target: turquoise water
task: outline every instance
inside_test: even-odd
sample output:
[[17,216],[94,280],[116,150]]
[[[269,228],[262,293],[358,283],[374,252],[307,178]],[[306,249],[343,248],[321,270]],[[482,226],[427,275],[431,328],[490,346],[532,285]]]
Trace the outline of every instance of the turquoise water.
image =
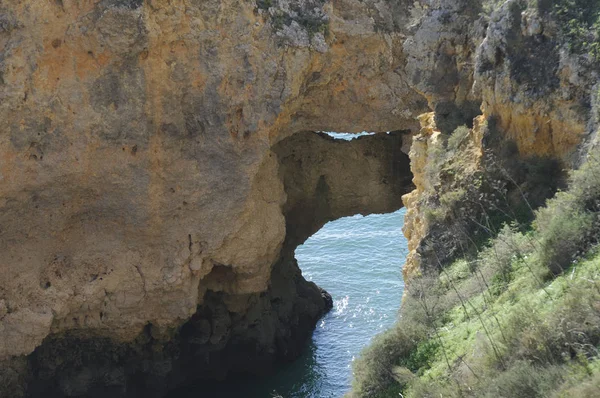
[[296,257],[306,279],[313,281],[330,293],[334,299],[334,309],[320,321],[313,335],[312,342],[304,357],[297,363],[276,375],[267,382],[278,393],[287,398],[300,398],[313,397],[318,398],[340,397],[350,389],[352,362],[375,335],[393,324],[399,307],[404,286],[401,271],[401,267],[407,255],[407,243],[401,231],[405,213],[404,209],[392,214],[347,217],[327,224],[296,250]]

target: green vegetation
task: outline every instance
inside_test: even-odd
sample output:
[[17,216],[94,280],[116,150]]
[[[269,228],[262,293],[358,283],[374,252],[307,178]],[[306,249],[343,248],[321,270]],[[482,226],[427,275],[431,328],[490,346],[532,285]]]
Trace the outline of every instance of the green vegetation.
[[271,7],[273,6],[273,0],[257,0],[256,3],[258,8],[260,9],[267,10]]
[[487,15],[489,15],[503,4],[505,0],[483,0],[482,9],[483,7],[483,12]]
[[[543,207],[534,212],[535,220],[530,224],[508,222],[496,230],[489,229],[487,243],[478,246],[477,254],[457,256],[449,265],[442,264],[411,279],[403,303],[401,317],[393,329],[379,336],[355,363],[352,397],[600,397],[600,247],[597,242],[600,231],[600,160],[590,157],[587,163],[571,176],[568,190],[560,192]],[[448,139],[448,147],[459,149],[464,146],[460,137]],[[442,172],[446,163],[440,162]]]
[[[600,159],[592,153],[585,164],[569,177],[568,189],[563,190],[561,165],[549,158],[520,158],[516,146],[502,140],[490,118],[483,132],[485,152],[482,156],[469,128],[462,126],[428,141],[424,179],[428,184],[418,203],[430,228],[419,249],[421,260],[420,274],[412,277],[407,287],[400,318],[394,328],[379,336],[355,363],[353,387],[350,397],[549,397],[600,397]],[[548,48],[560,47],[578,55],[588,55],[594,66],[600,59],[600,0],[527,0],[513,6],[535,8],[542,20]],[[487,14],[498,8],[504,1],[486,0],[483,8]]]
[[473,135],[466,126],[460,126],[451,134],[441,134],[435,139],[430,140],[427,147],[427,159],[424,174],[427,185],[420,199],[420,207],[432,233],[423,239],[420,250],[425,263],[424,268],[436,268],[457,258],[477,256],[477,251],[490,237],[498,234],[504,224],[509,223],[521,231],[528,228],[535,215],[534,211],[556,192],[564,178],[563,172],[557,162],[549,158],[532,157],[524,159],[520,157],[514,144],[500,139],[501,134],[496,131],[494,120],[481,127],[486,138],[486,152],[482,155]]
[[544,231],[540,243],[540,260],[549,266],[550,270],[555,274],[559,273],[570,266],[573,260],[582,255],[589,248],[591,244],[595,244],[600,230],[600,221],[597,216],[600,212],[600,162],[595,158],[589,160],[578,173],[574,173],[571,189],[567,192],[560,192],[549,202],[548,207],[538,212],[536,222],[538,230]]
[[569,49],[575,53],[588,53],[592,59],[596,61],[600,60],[600,0],[559,0],[550,2],[546,1],[540,2],[540,8],[552,7],[551,12],[558,22],[561,33]]
[[[600,0],[525,0],[525,5],[530,8],[535,9],[542,15],[548,16],[550,20],[556,23],[560,39],[559,41],[565,45],[573,54],[588,54],[593,62],[600,60]],[[482,5],[484,14],[490,15],[503,4],[506,0],[483,0]]]
[[461,146],[465,144],[468,140],[470,135],[470,130],[467,126],[463,125],[456,128],[454,132],[450,136],[448,139],[448,149],[454,152],[460,149]]

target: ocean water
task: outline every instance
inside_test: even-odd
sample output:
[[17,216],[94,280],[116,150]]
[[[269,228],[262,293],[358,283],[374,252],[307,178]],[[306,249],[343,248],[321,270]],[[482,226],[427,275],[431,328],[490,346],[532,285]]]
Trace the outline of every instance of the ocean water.
[[347,140],[347,141],[358,138],[358,137],[368,135],[372,135],[377,134],[373,132],[351,133],[327,132],[325,133],[327,134],[333,138],[343,140]]
[[209,389],[189,390],[179,398],[205,397],[226,398],[267,398],[280,395],[285,398],[340,398],[350,389],[353,361],[374,336],[392,325],[396,319],[404,287],[401,269],[407,254],[407,243],[401,231],[403,225],[405,209],[389,214],[347,217],[329,223],[295,250],[296,256],[305,278],[313,281],[328,291],[334,299],[334,308],[318,324],[311,341],[301,358],[291,364],[281,367],[278,372],[270,377],[231,381],[219,384]]
[[392,325],[396,319],[404,287],[401,268],[408,252],[407,243],[401,231],[403,225],[405,209],[390,214],[363,216],[358,215],[337,220],[326,225],[296,250],[296,257],[306,279],[313,281],[330,293],[334,300],[334,309],[320,321],[314,333],[310,347],[298,363],[283,370],[266,382],[271,389],[286,398],[340,398],[350,389],[352,362],[374,336]]

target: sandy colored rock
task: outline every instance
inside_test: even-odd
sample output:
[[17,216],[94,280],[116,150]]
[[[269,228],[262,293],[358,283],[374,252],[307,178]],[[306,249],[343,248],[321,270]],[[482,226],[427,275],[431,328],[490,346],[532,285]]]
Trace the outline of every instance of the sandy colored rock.
[[473,66],[477,49],[484,36],[485,28],[485,21],[482,17],[481,1],[473,0],[436,0],[418,2],[423,7],[414,23],[414,29],[403,44],[403,49],[407,56],[406,71],[411,86],[427,98],[430,108],[435,111],[436,124],[441,131],[449,134],[458,126],[471,123],[472,119],[480,113],[480,98],[472,89],[474,78]]
[[563,42],[557,27],[558,22],[548,12],[528,6],[524,0],[509,0],[491,16],[485,39],[477,50],[475,70],[475,91],[480,92],[483,100],[482,109],[486,117],[495,119],[498,129],[506,138],[515,142],[523,156],[555,156],[568,165],[577,164],[583,152],[582,143],[588,142],[597,129],[594,85],[598,79],[595,63],[587,54],[574,54],[568,50],[568,44]]
[[[325,222],[347,214],[394,211],[411,185],[406,149],[420,126],[415,116],[429,112],[411,150],[416,191],[404,198],[409,208],[405,228],[411,251],[406,273],[418,272],[417,250],[429,228],[418,204],[424,193],[437,189],[424,175],[430,149],[463,123],[471,129],[475,158],[485,152],[491,120],[499,138],[516,143],[519,156],[539,155],[560,160],[565,165],[576,164],[584,148],[597,134],[597,75],[585,56],[569,54],[559,40],[550,16],[531,11],[522,0],[508,0],[489,19],[481,14],[480,1],[280,0],[269,1],[161,0],[22,1],[0,0],[0,363],[7,363],[2,374],[22,394],[28,372],[47,369],[46,377],[29,385],[33,392],[56,387],[64,394],[85,395],[93,385],[110,384],[118,394],[127,395],[128,363],[135,363],[144,391],[160,392],[197,377],[221,377],[229,371],[267,370],[276,360],[296,357],[330,298],[301,277],[292,250]],[[408,131],[340,144],[309,131]],[[71,366],[95,355],[107,360],[102,366],[89,362],[78,371]]]
[[[351,141],[335,140],[325,134],[299,133],[283,140],[273,147],[272,161],[278,165],[278,173],[286,200],[282,207],[287,232],[275,264],[263,264],[268,270],[268,281],[262,280],[262,273],[252,273],[252,268],[247,268],[247,275],[224,264],[214,264],[199,286],[199,295],[203,301],[180,327],[150,323],[131,341],[89,335],[94,326],[88,316],[88,328],[72,328],[51,335],[29,357],[30,368],[40,375],[29,382],[29,390],[33,395],[37,391],[51,392],[58,395],[93,394],[109,385],[123,396],[159,396],[185,382],[206,378],[222,378],[229,372],[264,374],[270,372],[277,361],[288,361],[300,355],[317,321],[332,305],[332,298],[311,282],[304,280],[294,257],[294,249],[329,220],[358,213],[393,212],[402,206],[401,195],[412,189],[408,155],[402,151],[408,131],[362,137]],[[133,292],[123,292],[118,299],[123,308],[135,307],[140,298]],[[205,264],[192,261],[189,268],[200,273],[206,272]],[[256,231],[254,240],[259,243],[266,232]],[[251,289],[260,289],[262,282],[267,286],[255,294]],[[97,324],[102,324],[106,315],[101,314]],[[269,191],[258,190],[268,198]]]
[[[271,146],[296,132],[324,130],[351,131],[385,131],[415,127],[414,115],[426,109],[424,99],[408,86],[402,71],[404,57],[401,48],[404,26],[394,26],[388,6],[381,2],[274,1],[269,8],[255,2],[178,0],[173,2],[107,0],[82,2],[67,0],[57,2],[1,1],[0,129],[0,249],[1,257],[0,296],[13,311],[3,322],[0,340],[9,342],[10,330],[35,323],[28,337],[18,344],[0,347],[0,358],[31,353],[48,335],[76,329],[97,336],[107,335],[124,342],[136,338],[148,323],[162,327],[180,325],[194,313],[207,291],[245,294],[260,293],[268,287],[272,265],[279,259],[286,232],[282,210],[286,197]],[[215,268],[227,270],[228,280],[210,276]]]
[[[408,57],[407,69],[412,85],[428,99],[430,106],[435,112],[421,115],[421,133],[414,138],[410,154],[416,190],[403,198],[407,208],[404,231],[409,243],[409,255],[404,269],[405,277],[420,272],[423,243],[433,232],[426,213],[436,204],[421,205],[430,198],[438,197],[445,193],[426,173],[427,165],[435,161],[429,150],[445,151],[440,135],[450,136],[455,128],[463,124],[470,128],[470,139],[473,145],[473,161],[468,164],[471,170],[482,169],[481,158],[505,148],[517,165],[519,159],[554,159],[566,169],[580,164],[597,138],[598,125],[596,92],[598,79],[595,64],[588,54],[574,54],[561,36],[555,18],[549,11],[520,0],[510,0],[498,6],[488,19],[476,13],[480,3],[467,1],[431,2],[430,7],[419,16],[415,33],[405,41],[404,47]],[[544,189],[530,187],[534,196]],[[501,157],[486,163],[503,163]],[[437,263],[434,257],[428,263]]]

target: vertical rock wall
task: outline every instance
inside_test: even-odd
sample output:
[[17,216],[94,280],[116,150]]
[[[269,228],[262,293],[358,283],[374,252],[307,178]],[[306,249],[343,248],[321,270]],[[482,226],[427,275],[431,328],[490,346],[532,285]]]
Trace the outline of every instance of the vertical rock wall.
[[[496,6],[489,16],[481,15],[482,5],[493,6],[492,2],[467,1],[429,2],[430,8],[420,19],[415,34],[405,42],[405,51],[410,54],[412,48],[416,54],[407,65],[414,86],[428,98],[431,107],[435,112],[421,117],[421,133],[414,138],[411,154],[412,168],[416,190],[403,198],[408,208],[404,231],[409,240],[410,252],[404,271],[407,276],[418,272],[423,267],[439,267],[438,260],[450,260],[461,235],[452,229],[482,209],[474,209],[466,215],[456,214],[454,221],[432,222],[432,210],[441,209],[443,197],[467,191],[484,197],[490,185],[475,188],[465,185],[469,175],[480,174],[489,183],[502,186],[505,198],[500,198],[515,208],[527,200],[535,208],[560,185],[561,171],[578,166],[589,153],[594,153],[598,127],[598,64],[592,53],[580,50],[565,31],[569,28],[556,12],[563,2],[530,2],[523,0],[510,0]],[[472,155],[462,159],[444,159],[444,152],[449,151],[447,142],[460,124],[470,129],[465,141],[471,144]],[[448,174],[448,164],[462,162],[463,183]],[[546,178],[533,175],[536,168],[542,168]],[[474,230],[478,227],[472,225],[465,228]],[[417,66],[425,66],[426,73]]]

